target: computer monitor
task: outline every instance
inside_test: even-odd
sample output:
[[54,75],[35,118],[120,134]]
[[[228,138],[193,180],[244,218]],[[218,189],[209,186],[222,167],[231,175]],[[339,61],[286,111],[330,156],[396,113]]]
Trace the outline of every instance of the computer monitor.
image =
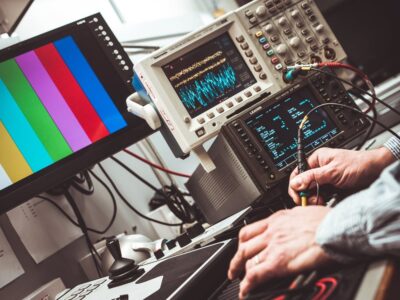
[[1,0],[0,11],[0,34],[6,33],[11,34],[15,29],[33,2],[33,0]]
[[40,193],[52,188],[99,161],[149,135],[152,131],[144,122],[126,111],[125,100],[129,94],[134,92],[131,82],[133,74],[133,65],[100,14],[96,14],[0,51],[0,212],[4,212]]

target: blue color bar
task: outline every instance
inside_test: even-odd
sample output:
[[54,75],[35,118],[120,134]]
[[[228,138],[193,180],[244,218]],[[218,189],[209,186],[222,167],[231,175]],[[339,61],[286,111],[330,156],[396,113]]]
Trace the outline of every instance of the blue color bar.
[[15,100],[4,83],[0,79],[0,120],[3,122],[4,126],[12,138],[34,173],[44,168],[53,163],[52,159],[39,139],[29,123],[17,105]]
[[83,55],[71,36],[69,36],[59,40],[54,43],[58,51],[71,72],[74,76],[89,100],[107,128],[110,133],[117,131],[126,126],[127,124],[114,104],[112,100]]

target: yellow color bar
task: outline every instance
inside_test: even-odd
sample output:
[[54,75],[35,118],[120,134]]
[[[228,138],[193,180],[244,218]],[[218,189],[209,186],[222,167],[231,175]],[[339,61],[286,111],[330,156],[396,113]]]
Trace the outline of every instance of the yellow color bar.
[[5,128],[2,122],[0,122],[0,163],[13,183],[14,183],[32,174],[32,170],[31,169],[24,158],[9,134]]

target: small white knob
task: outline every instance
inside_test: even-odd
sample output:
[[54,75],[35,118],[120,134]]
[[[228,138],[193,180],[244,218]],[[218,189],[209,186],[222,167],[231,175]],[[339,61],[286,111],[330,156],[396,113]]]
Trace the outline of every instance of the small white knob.
[[320,24],[315,28],[318,33],[321,33],[324,29],[324,25]]
[[274,29],[272,24],[267,24],[264,28],[265,31],[269,33],[273,32],[273,28]]
[[291,16],[294,18],[297,18],[299,16],[299,12],[296,8],[296,10],[294,10],[291,12]]
[[257,7],[256,11],[256,15],[260,17],[262,17],[266,15],[267,10],[265,6],[260,6],[258,7]]
[[292,38],[291,38],[289,42],[290,46],[294,48],[298,48],[300,45],[300,40],[297,36]]
[[279,55],[283,56],[287,53],[288,49],[286,45],[284,44],[280,44],[276,49],[276,50]]
[[286,25],[287,21],[288,20],[284,17],[281,17],[278,21],[278,23],[282,26]]

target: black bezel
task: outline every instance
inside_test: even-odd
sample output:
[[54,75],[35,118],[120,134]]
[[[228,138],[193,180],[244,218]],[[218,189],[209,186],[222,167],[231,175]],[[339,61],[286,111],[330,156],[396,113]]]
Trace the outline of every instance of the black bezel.
[[[134,90],[130,83],[133,75],[133,66],[129,58],[109,28],[100,14],[96,14],[22,42],[0,51],[0,61],[4,61],[61,37],[74,30],[79,30],[79,26],[90,26],[89,20],[97,18],[102,26],[107,29],[108,35],[114,44],[113,49],[118,49],[120,55],[122,55],[128,66],[130,71],[125,73],[118,69],[118,65],[114,63],[114,70],[110,70],[110,76],[114,76],[119,83],[121,97],[121,101],[116,104],[118,109],[121,113],[129,125],[125,128],[116,132],[105,138],[61,160],[56,162],[50,166],[19,181],[0,191],[0,213],[3,213],[30,199],[36,195],[52,188],[60,184],[77,173],[90,167],[98,162],[144,138],[153,132],[144,121],[127,112],[125,105],[125,100],[127,96],[134,92]],[[98,39],[98,45],[107,59],[111,59],[112,54],[107,52],[107,47]]]

